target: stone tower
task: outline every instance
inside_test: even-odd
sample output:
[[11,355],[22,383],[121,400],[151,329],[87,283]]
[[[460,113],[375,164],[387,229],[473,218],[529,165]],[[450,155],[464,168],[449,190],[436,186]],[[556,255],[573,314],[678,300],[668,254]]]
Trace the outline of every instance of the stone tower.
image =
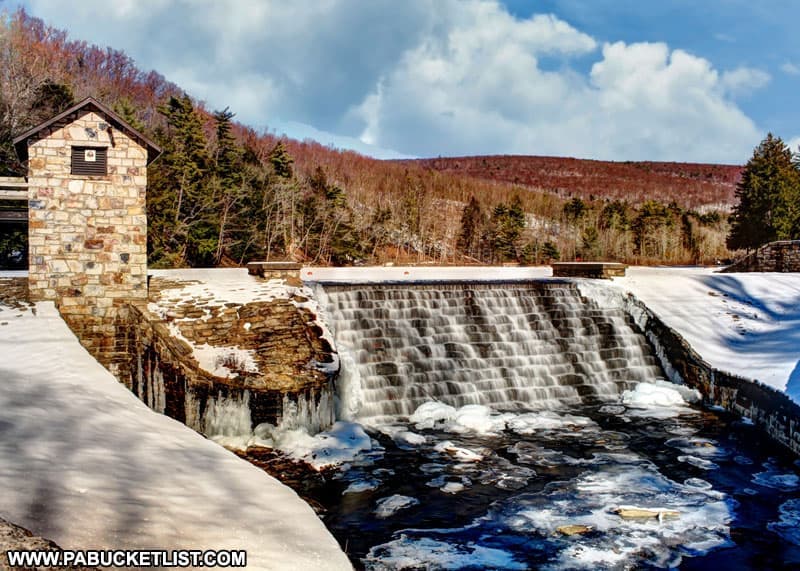
[[147,275],[146,166],[160,154],[158,146],[133,128],[113,111],[92,98],[88,98],[13,140],[19,157],[28,164],[29,252],[29,287],[31,300],[53,300],[84,344],[103,362],[102,354],[111,348],[114,322],[121,308],[131,301],[147,299]]

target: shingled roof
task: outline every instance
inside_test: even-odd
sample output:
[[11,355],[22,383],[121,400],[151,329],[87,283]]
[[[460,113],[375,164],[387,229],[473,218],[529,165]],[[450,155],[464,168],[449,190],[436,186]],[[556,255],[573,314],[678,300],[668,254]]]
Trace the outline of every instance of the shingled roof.
[[111,109],[91,97],[87,98],[52,118],[36,126],[15,138],[13,142],[19,159],[23,162],[28,159],[28,140],[35,137],[43,130],[71,115],[82,111],[86,108],[95,110],[106,116],[107,120],[117,128],[121,129],[147,149],[148,154],[147,163],[151,163],[161,152],[161,148],[150,139],[135,129]]

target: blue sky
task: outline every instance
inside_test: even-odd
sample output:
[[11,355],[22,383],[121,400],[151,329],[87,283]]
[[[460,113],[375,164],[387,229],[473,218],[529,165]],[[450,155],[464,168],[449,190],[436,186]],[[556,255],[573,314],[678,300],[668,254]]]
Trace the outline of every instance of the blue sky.
[[643,2],[628,0],[305,0],[288,3],[282,0],[84,0],[79,3],[27,0],[22,4],[33,14],[81,39],[127,51],[142,68],[157,70],[214,109],[230,107],[245,124],[379,156],[451,156],[481,154],[540,154],[616,160],[663,160],[744,163],[768,130],[797,146],[800,142],[800,45],[793,28],[800,19],[800,2],[725,0]]

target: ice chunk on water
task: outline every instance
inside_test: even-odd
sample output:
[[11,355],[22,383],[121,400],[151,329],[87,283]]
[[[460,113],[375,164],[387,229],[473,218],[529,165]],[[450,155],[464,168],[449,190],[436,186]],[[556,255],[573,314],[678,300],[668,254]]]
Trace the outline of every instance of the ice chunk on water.
[[638,384],[631,390],[624,391],[622,395],[622,403],[632,408],[627,414],[635,416],[645,416],[657,418],[669,418],[684,414],[692,414],[697,412],[685,405],[690,402],[697,402],[700,398],[700,393],[694,389],[664,381],[657,381],[653,383],[643,382]]
[[526,464],[530,464],[541,467],[553,467],[561,465],[571,465],[583,463],[582,461],[565,454],[563,452],[549,449],[542,447],[530,442],[521,441],[508,448],[508,452],[517,455],[518,462]]
[[439,489],[444,493],[454,494],[462,491],[466,488],[463,484],[456,482],[449,482]]
[[507,423],[508,428],[519,434],[525,435],[534,433],[541,430],[553,430],[576,426],[581,427],[596,427],[597,425],[590,418],[565,414],[561,415],[551,411],[543,411],[541,412],[520,414],[508,420]]
[[483,460],[483,455],[469,449],[463,448],[456,445],[451,441],[446,440],[437,444],[434,448],[437,452],[450,455],[457,460],[463,462],[477,462]]
[[619,405],[605,405],[600,408],[599,412],[604,414],[615,415],[623,414],[626,410],[626,407]]
[[457,410],[453,418],[451,423],[447,428],[448,431],[457,433],[472,432],[487,435],[497,434],[505,429],[507,421],[517,416],[511,413],[501,414],[497,413],[487,406],[479,405],[465,405]]
[[796,474],[792,472],[781,473],[777,465],[773,461],[768,461],[763,464],[765,471],[754,474],[752,480],[755,484],[784,491],[789,491],[797,489],[800,485],[800,477]]
[[580,569],[601,569],[608,568],[615,569],[629,558],[629,554],[621,550],[611,547],[607,549],[601,549],[588,545],[581,545],[579,544],[570,546],[560,553],[556,562],[552,565],[548,566],[549,569],[567,570]]
[[700,457],[707,459],[725,459],[730,455],[729,451],[723,448],[719,447],[717,442],[710,439],[694,437],[679,437],[667,440],[665,444],[670,447],[677,449],[689,456]]
[[712,490],[712,484],[705,480],[698,478],[690,478],[684,481],[684,485],[694,488],[697,488],[701,490]]
[[425,463],[419,466],[420,471],[426,474],[434,474],[443,472],[446,466],[445,464],[432,462],[430,463]]
[[376,517],[383,519],[389,517],[398,511],[411,507],[420,503],[418,499],[402,495],[396,494],[382,499],[377,502],[375,512]]
[[790,499],[780,506],[780,521],[770,523],[766,526],[769,530],[779,535],[786,540],[796,545],[800,545],[800,499]]
[[379,546],[373,547],[363,561],[368,570],[427,569],[461,569],[466,568],[477,569],[526,570],[528,566],[515,560],[512,554],[502,550],[478,545],[472,542],[464,543],[450,543],[429,538],[410,538],[402,533],[399,538]]
[[351,494],[362,493],[367,491],[371,491],[376,489],[380,486],[381,482],[379,480],[371,479],[366,479],[364,480],[358,480],[353,482],[343,491],[343,495],[347,494]]
[[421,404],[409,418],[409,422],[416,425],[417,429],[431,429],[435,427],[437,423],[450,422],[455,416],[457,410],[453,407],[436,401],[432,401]]
[[624,391],[622,397],[622,402],[627,405],[646,408],[651,406],[668,407],[681,406],[686,404],[680,392],[670,387],[659,386],[654,383],[643,382],[636,385],[634,389]]
[[446,493],[457,493],[473,485],[470,479],[464,476],[450,476],[442,475],[426,483],[427,487],[437,488]]
[[[487,529],[502,530],[515,535],[534,535],[550,544],[555,553],[549,567],[559,569],[632,568],[644,559],[656,566],[676,566],[682,553],[698,554],[729,543],[729,525],[732,515],[725,495],[701,485],[692,486],[679,484],[664,477],[651,462],[640,459],[638,464],[632,463],[608,466],[599,472],[585,472],[573,480],[548,484],[541,492],[521,495],[496,504],[492,512],[482,519]],[[677,512],[678,517],[666,518],[625,519],[616,514],[618,507],[627,505],[639,508]],[[595,531],[580,538],[581,552],[575,551],[576,541],[553,532],[563,525],[588,525]]]
[[679,436],[690,436],[698,432],[700,430],[694,427],[677,424],[669,427],[666,430],[667,433]]
[[360,424],[350,422],[338,421],[329,430],[313,436],[309,435],[305,427],[291,430],[281,429],[268,424],[262,424],[256,427],[255,434],[259,441],[282,451],[292,458],[305,461],[318,469],[328,466],[338,465],[353,461],[362,453],[371,451],[373,447],[372,440]]
[[386,425],[378,426],[378,430],[382,433],[392,438],[399,447],[407,449],[416,447],[426,443],[426,437],[417,433],[410,431],[404,426]]
[[484,405],[466,405],[457,409],[451,406],[438,402],[426,402],[419,406],[409,418],[410,422],[414,424],[418,430],[436,428],[455,433],[473,433],[485,435],[494,435],[504,431],[508,420],[517,416],[511,413],[499,413]]
[[689,455],[681,455],[677,458],[680,462],[684,462],[704,470],[711,470],[718,469],[719,465],[712,461],[700,457]]

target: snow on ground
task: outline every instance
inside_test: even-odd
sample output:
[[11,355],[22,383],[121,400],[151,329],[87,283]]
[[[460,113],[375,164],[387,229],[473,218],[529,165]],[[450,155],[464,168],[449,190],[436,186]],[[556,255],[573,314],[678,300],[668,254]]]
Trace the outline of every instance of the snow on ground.
[[[667,324],[681,334],[699,354],[713,366],[724,371],[757,380],[788,393],[791,397],[800,403],[800,275],[788,273],[750,273],[722,274],[715,268],[681,267],[628,267],[627,277],[610,280],[576,280],[580,283],[592,282],[592,290],[607,286],[618,291],[633,293]],[[477,281],[539,279],[552,276],[551,268],[544,267],[374,267],[352,268],[302,268],[303,280],[348,283],[466,280]]]
[[[242,305],[255,302],[267,302],[277,299],[285,299],[297,307],[307,309],[315,316],[315,321],[321,328],[323,337],[334,347],[333,338],[326,324],[319,317],[319,308],[310,288],[305,286],[297,287],[288,285],[285,280],[277,279],[266,280],[249,274],[245,268],[205,269],[149,270],[149,274],[154,277],[177,283],[174,287],[162,289],[158,300],[148,303],[148,310],[162,318],[175,318],[174,308],[184,302],[201,302],[206,314],[199,319],[205,320],[212,317],[211,308],[221,308],[230,303]],[[216,376],[226,378],[234,374],[224,365],[225,361],[238,363],[242,369],[251,372],[258,372],[254,357],[254,352],[231,346],[220,347],[194,343],[181,334],[179,327],[180,321],[192,321],[192,318],[177,318],[169,324],[171,333],[188,344],[191,348],[200,368]],[[319,368],[324,369],[334,367],[338,371],[338,363],[327,364],[319,363]],[[301,302],[297,297],[306,298]]]
[[207,307],[222,307],[226,303],[244,304],[257,301],[270,301],[274,299],[288,299],[295,293],[300,293],[304,288],[287,286],[283,280],[266,280],[249,274],[246,268],[215,268],[211,269],[189,269],[149,270],[149,275],[155,278],[161,278],[173,282],[184,282],[176,290],[166,289],[162,290],[161,301],[150,306],[153,312],[167,312],[174,304],[167,301],[170,297],[179,297],[196,300],[208,299]]
[[105,370],[81,347],[51,303],[39,303],[36,313],[0,308],[0,455],[0,516],[53,540],[66,549],[246,549],[249,569],[350,569],[348,559],[313,511],[295,493],[260,470],[175,421],[150,410]]
[[721,274],[710,268],[656,268],[630,267],[625,278],[614,278],[612,285],[632,293],[668,325],[680,333],[701,356],[717,369],[757,380],[787,393],[793,399],[800,402],[800,275],[788,273],[751,273]]

